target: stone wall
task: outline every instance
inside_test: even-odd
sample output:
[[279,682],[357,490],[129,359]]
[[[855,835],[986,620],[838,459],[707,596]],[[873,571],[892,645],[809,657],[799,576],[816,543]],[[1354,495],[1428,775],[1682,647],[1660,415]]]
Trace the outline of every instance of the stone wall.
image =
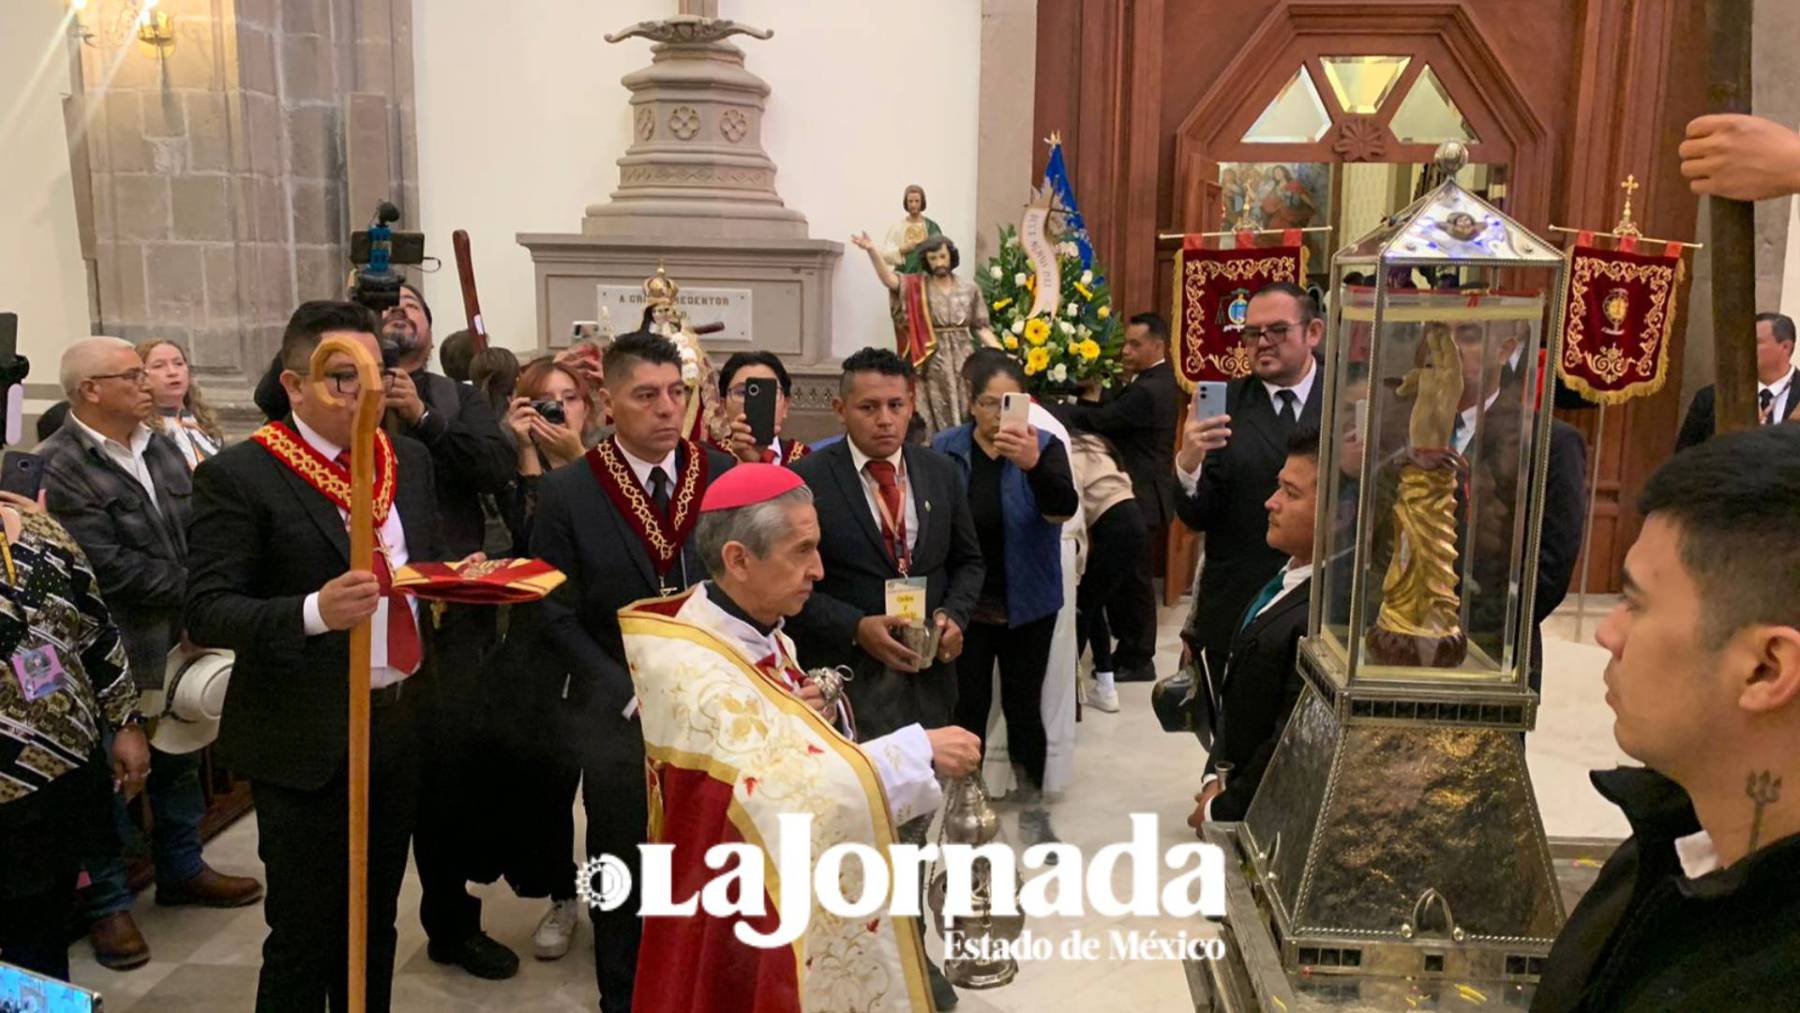
[[[77,172],[88,174],[93,212],[94,330],[137,340],[159,335],[182,342],[216,402],[240,405],[269,357],[294,306],[303,299],[341,296],[348,270],[347,233],[365,222],[373,208],[349,207],[349,195],[361,188],[393,199],[405,211],[416,206],[416,146],[413,142],[411,0],[164,0],[155,10],[168,15],[174,44],[157,48],[137,39],[137,0],[94,0],[81,18],[89,37],[82,48],[75,145]],[[381,114],[373,124],[356,119],[354,134],[375,139],[346,142],[346,112],[350,97],[379,96]],[[377,178],[353,187],[345,156],[354,149],[380,152]]]

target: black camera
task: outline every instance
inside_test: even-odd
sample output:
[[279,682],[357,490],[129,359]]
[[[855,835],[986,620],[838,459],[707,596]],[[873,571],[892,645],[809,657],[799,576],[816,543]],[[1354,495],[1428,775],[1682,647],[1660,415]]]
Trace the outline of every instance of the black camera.
[[548,422],[559,425],[565,425],[567,420],[564,406],[560,401],[551,399],[532,401],[532,408]]
[[379,315],[398,304],[402,278],[393,266],[422,264],[424,259],[424,234],[420,232],[395,232],[390,225],[400,219],[400,212],[393,203],[384,201],[378,207],[369,228],[352,234],[351,259],[357,268],[351,294],[352,300],[369,308]]

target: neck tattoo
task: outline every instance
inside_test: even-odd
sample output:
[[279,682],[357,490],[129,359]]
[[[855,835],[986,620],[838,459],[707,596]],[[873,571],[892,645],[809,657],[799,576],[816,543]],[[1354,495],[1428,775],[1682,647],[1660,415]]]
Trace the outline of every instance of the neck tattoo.
[[1753,852],[1759,847],[1764,811],[1767,805],[1777,802],[1781,796],[1782,780],[1767,770],[1751,773],[1747,780],[1746,793],[1755,806],[1746,852]]

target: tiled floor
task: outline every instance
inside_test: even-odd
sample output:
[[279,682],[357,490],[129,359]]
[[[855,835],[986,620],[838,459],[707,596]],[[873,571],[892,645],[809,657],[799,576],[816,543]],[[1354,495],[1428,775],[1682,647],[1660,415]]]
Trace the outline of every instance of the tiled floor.
[[[1128,838],[1127,813],[1154,813],[1160,818],[1160,847],[1192,839],[1184,824],[1202,755],[1192,737],[1163,734],[1148,709],[1148,684],[1122,685],[1123,712],[1114,716],[1090,711],[1080,726],[1077,781],[1053,814],[1059,834],[1092,856],[1097,846]],[[136,914],[155,958],[142,968],[120,974],[97,967],[84,943],[73,951],[75,981],[105,994],[107,1010],[122,1013],[203,1013],[251,1009],[264,930],[260,906],[236,911],[160,910],[147,895],[140,898]],[[1552,835],[1624,836],[1625,822],[1592,791],[1585,772],[1620,761],[1599,679],[1606,655],[1591,643],[1594,616],[1611,602],[1593,600],[1583,644],[1573,643],[1572,608],[1548,623],[1545,695],[1538,731],[1529,738],[1529,758],[1547,828]],[[409,876],[402,898],[394,1009],[438,1013],[471,1010],[546,1011],[591,1010],[596,1004],[590,931],[584,921],[574,950],[560,962],[544,963],[529,958],[530,937],[543,903],[517,900],[501,885],[478,888],[486,903],[485,929],[524,956],[521,974],[506,983],[486,983],[428,961],[417,917],[418,881]],[[1077,961],[1027,962],[1012,985],[986,993],[966,992],[959,1009],[971,1013],[1052,1009],[1190,1009],[1180,964],[1155,959]],[[1174,919],[1092,917],[1031,924],[1034,934],[1058,941],[1078,929],[1091,937],[1112,929],[1173,934],[1187,927]],[[243,820],[207,846],[208,861],[227,873],[258,874],[254,817]],[[1159,669],[1170,672],[1179,649],[1175,635],[1183,610],[1164,611]]]

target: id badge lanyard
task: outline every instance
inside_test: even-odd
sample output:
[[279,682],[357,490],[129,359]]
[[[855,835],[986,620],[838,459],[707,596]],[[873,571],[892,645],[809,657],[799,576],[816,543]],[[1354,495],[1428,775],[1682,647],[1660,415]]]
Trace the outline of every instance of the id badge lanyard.
[[889,549],[901,576],[908,576],[910,568],[910,550],[907,545],[904,507],[905,499],[910,493],[910,480],[899,489],[902,499],[902,508],[897,516],[889,510],[885,500],[877,490],[874,500],[878,511],[888,532],[892,534],[893,542]]

